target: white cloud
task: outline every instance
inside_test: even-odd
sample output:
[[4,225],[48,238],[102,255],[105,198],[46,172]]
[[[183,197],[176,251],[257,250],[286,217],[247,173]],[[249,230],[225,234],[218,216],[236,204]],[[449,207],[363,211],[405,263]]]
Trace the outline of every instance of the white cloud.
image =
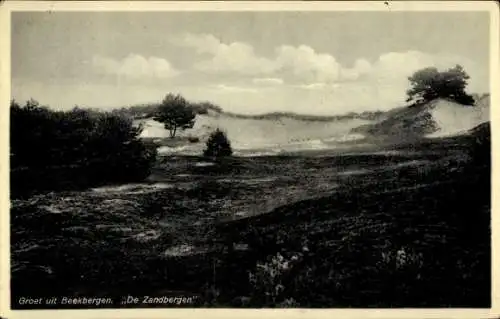
[[264,74],[269,74],[275,71],[275,67],[274,62],[266,58],[255,56],[253,47],[247,44],[238,42],[235,42],[228,45],[222,44],[221,45],[215,55],[213,55],[212,59],[200,62],[196,64],[196,68],[202,71],[213,73],[222,72],[235,72],[247,75]]
[[[231,73],[245,76],[252,75],[266,75],[270,78],[276,78],[271,76],[280,74],[302,82],[311,83],[332,83],[346,81],[355,81],[362,77],[368,76],[383,81],[409,76],[415,70],[432,64],[432,57],[418,51],[398,52],[392,52],[381,55],[372,65],[367,59],[359,58],[351,68],[342,66],[332,54],[317,52],[311,47],[306,45],[295,46],[283,45],[276,48],[273,56],[265,57],[257,55],[253,47],[249,43],[239,42],[224,43],[212,34],[194,34],[186,33],[171,40],[172,44],[193,48],[198,54],[206,54],[210,56],[194,64],[194,68],[203,72],[220,74]],[[254,80],[255,84],[274,83],[278,85],[278,81]]]
[[112,74],[132,78],[142,79],[147,77],[160,78],[172,78],[180,73],[172,66],[170,62],[162,58],[152,57],[147,58],[137,54],[130,54],[122,60],[116,60],[111,58],[99,56],[94,56],[92,62],[94,68],[105,73]]
[[391,52],[383,54],[372,64],[369,72],[363,74],[362,80],[374,86],[391,86],[405,92],[409,85],[408,78],[417,70],[428,67],[435,67],[439,70],[445,70],[458,64],[462,65],[470,77],[468,88],[469,92],[482,91],[482,82],[485,78],[484,74],[478,73],[478,68],[475,62],[460,56],[449,54],[439,54],[435,55],[417,51],[407,51],[405,52]]
[[370,74],[372,78],[376,78],[380,81],[384,82],[389,81],[407,81],[407,78],[414,72],[422,68],[435,65],[435,62],[432,56],[418,51],[408,51],[404,52],[390,52],[381,55],[373,65]]
[[339,79],[340,70],[340,66],[332,55],[324,53],[319,53],[309,46],[303,45],[297,47],[286,45],[276,48],[274,56],[269,58],[257,55],[254,49],[250,44],[242,42],[223,43],[215,36],[208,34],[203,34],[198,35],[189,33],[171,39],[172,44],[193,48],[200,54],[208,53],[211,57],[195,64],[195,68],[201,71],[212,73],[225,73],[232,72],[244,75],[266,75],[273,74],[279,71],[291,73],[295,77],[312,81],[335,81]]
[[216,54],[219,49],[221,45],[221,41],[213,35],[209,34],[198,34],[184,33],[184,34],[177,36],[171,38],[170,42],[175,45],[190,47],[195,49],[199,53],[209,53]]
[[352,68],[342,68],[340,72],[340,78],[344,80],[352,80],[350,81],[356,80],[360,77],[369,73],[372,72],[372,66],[368,60],[364,59],[358,59]]
[[208,34],[201,34],[199,35],[187,33],[176,37],[171,40],[172,44],[188,47],[195,49],[197,53],[204,54],[210,54],[211,57],[195,64],[195,68],[201,71],[209,73],[235,73],[243,75],[266,75],[273,74],[279,71],[287,72],[298,78],[313,81],[338,81],[340,66],[336,61],[334,57],[328,54],[315,52],[311,47],[303,45],[297,47],[285,45],[276,48],[274,57],[268,58],[257,55],[254,49],[250,44],[242,42],[223,43],[215,36]]
[[[343,65],[331,54],[317,51],[307,45],[295,46],[287,45],[276,47],[273,53],[267,57],[258,55],[256,51],[250,44],[241,42],[223,43],[213,35],[196,35],[188,34],[171,41],[177,44],[191,48],[200,55],[198,63],[193,63],[195,69],[207,74],[183,72],[185,86],[169,86],[169,90],[185,94],[188,99],[212,101],[233,112],[256,113],[276,111],[290,111],[313,114],[338,114],[354,111],[374,110],[381,109],[386,110],[404,103],[409,76],[415,71],[425,67],[434,66],[442,70],[460,63],[471,76],[469,92],[479,91],[486,75],[478,73],[475,62],[450,54],[433,55],[418,51],[387,52],[371,60],[359,57],[350,65]],[[167,78],[179,74],[167,60],[153,57],[147,58],[134,53],[121,60],[96,56],[93,61],[93,66],[106,73],[138,78],[142,79],[146,77]],[[139,90],[125,84],[122,88],[114,90],[117,101],[134,101],[155,99],[164,95],[164,85],[150,85],[138,82],[143,88]],[[93,99],[82,92],[82,99]],[[222,72],[230,77],[221,76]]]
[[277,66],[277,68],[286,71],[290,71],[299,78],[311,81],[335,81],[339,80],[341,66],[332,55],[314,52],[316,51],[308,46],[303,45],[296,47],[285,45],[276,49],[276,57],[274,61]]
[[[414,50],[399,52],[386,52],[371,62],[363,58],[358,58],[352,67],[342,66],[332,54],[321,52],[316,52],[312,47],[305,45],[296,46],[284,45],[277,47],[273,55],[269,57],[259,56],[251,44],[240,42],[224,43],[214,35],[208,34],[193,34],[187,33],[170,40],[174,44],[193,48],[198,54],[209,55],[193,65],[199,71],[214,74],[230,74],[244,76],[263,76],[252,79],[253,84],[285,84],[283,80],[273,80],[279,77],[291,82],[298,81],[307,84],[302,88],[315,89],[321,88],[318,83],[338,83],[346,81],[352,82],[361,81],[375,85],[381,85],[392,84],[399,87],[405,87],[408,83],[407,78],[418,69],[430,66],[435,66],[441,69],[453,66],[458,63],[463,65],[467,71],[474,72],[475,66],[472,61],[468,61],[461,57],[449,55],[432,55]],[[471,85],[475,75],[471,73]]]
[[316,83],[303,84],[295,85],[294,87],[307,90],[330,90],[338,88],[339,86],[338,84],[334,84],[321,82],[314,82]]
[[284,84],[284,83],[283,79],[279,78],[255,78],[251,81],[255,84],[262,85],[280,85]]
[[193,48],[199,53],[209,53],[213,56],[210,59],[204,60],[195,64],[195,68],[201,71],[211,73],[224,73],[233,72],[247,75],[268,74],[275,71],[275,66],[272,60],[262,57],[256,55],[252,46],[243,42],[234,42],[227,44],[223,43],[213,35],[201,34],[202,35],[187,34],[172,39],[172,43],[179,45]]
[[221,92],[238,93],[256,93],[259,91],[257,90],[252,88],[236,86],[229,85],[223,84],[219,84],[212,87],[214,89]]

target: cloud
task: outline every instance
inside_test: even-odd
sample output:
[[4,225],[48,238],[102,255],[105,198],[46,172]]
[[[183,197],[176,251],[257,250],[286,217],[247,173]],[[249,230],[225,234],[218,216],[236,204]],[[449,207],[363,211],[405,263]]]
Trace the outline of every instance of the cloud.
[[428,67],[435,67],[439,70],[445,70],[458,64],[462,65],[471,78],[468,87],[469,92],[481,91],[484,80],[488,76],[480,72],[476,62],[463,57],[452,54],[430,54],[414,50],[402,52],[390,52],[380,55],[376,61],[375,60],[368,72],[363,73],[358,77],[357,81],[366,83],[376,87],[389,86],[405,92],[409,85],[408,78],[417,70]]
[[211,87],[216,90],[221,92],[236,93],[255,93],[259,92],[255,89],[246,87],[235,86],[223,84],[219,84]]
[[[209,55],[198,62],[194,63],[194,68],[199,71],[214,74],[232,74],[246,76],[253,76],[260,75],[266,78],[277,78],[276,75],[282,75],[303,83],[330,83],[346,81],[355,81],[368,75],[376,76],[383,80],[387,78],[398,78],[402,74],[407,76],[418,68],[430,63],[430,58],[426,55],[417,51],[399,52],[392,52],[381,55],[373,64],[362,58],[357,59],[352,67],[346,67],[340,64],[332,54],[320,52],[316,52],[312,47],[305,45],[294,46],[288,45],[283,45],[276,47],[273,56],[267,57],[259,56],[252,45],[244,42],[236,42],[224,43],[214,35],[208,34],[196,34],[186,33],[170,39],[172,44],[192,48],[199,54]],[[254,80],[255,84],[274,83],[278,85],[278,81]]]
[[255,78],[251,81],[255,84],[260,85],[280,85],[284,84],[284,83],[283,79],[279,78]]
[[199,53],[210,53],[215,54],[218,52],[221,45],[222,44],[220,40],[214,36],[210,34],[198,34],[184,33],[184,34],[172,37],[170,40],[171,43],[175,45],[188,47],[193,48]]
[[194,64],[196,70],[211,73],[229,73],[233,72],[246,75],[268,74],[275,71],[275,66],[272,60],[262,57],[257,56],[252,46],[243,42],[234,42],[227,44],[223,43],[214,36],[205,34],[197,35],[189,33],[173,38],[171,42],[177,45],[193,48],[199,53],[209,53],[211,58]]
[[234,72],[246,75],[269,74],[275,71],[275,67],[272,61],[268,59],[256,56],[252,47],[244,43],[235,42],[228,45],[222,45],[212,59],[200,62],[195,65],[198,70],[211,73],[226,72]]
[[[291,111],[315,114],[339,114],[351,111],[387,109],[403,105],[408,84],[408,77],[417,70],[425,67],[434,66],[441,70],[460,63],[471,76],[469,87],[471,92],[478,91],[484,84],[487,74],[480,74],[475,62],[453,54],[431,54],[415,50],[384,53],[377,57],[366,58],[361,56],[348,65],[340,62],[329,52],[319,52],[307,45],[292,46],[288,45],[276,46],[268,56],[259,55],[252,45],[242,42],[224,43],[214,35],[200,35],[186,34],[172,39],[172,43],[190,48],[196,53],[198,61],[193,63],[193,72],[185,72],[170,86],[168,90],[185,93],[187,98],[197,100],[210,100],[231,111],[238,112]],[[132,54],[120,60],[97,56],[92,61],[95,68],[106,74],[115,74],[130,78],[167,78],[181,74],[166,59],[152,57],[147,58],[138,54]],[[116,91],[116,99],[123,102],[125,95],[130,100],[137,101],[146,96],[163,95],[165,87],[160,81],[139,81],[122,84],[122,89]],[[136,91],[130,83],[133,83],[144,88]],[[81,92],[82,98],[92,99]],[[127,90],[138,92],[136,96]]]
[[303,45],[297,47],[286,45],[276,48],[275,53],[273,57],[265,57],[257,55],[252,45],[244,42],[238,42],[224,43],[212,34],[193,34],[187,33],[170,39],[172,44],[192,48],[199,54],[208,54],[210,57],[194,64],[195,69],[203,72],[212,73],[234,73],[242,75],[266,75],[275,74],[279,72],[289,73],[295,77],[303,80],[318,81],[333,81],[338,80],[340,72],[340,66],[332,55],[324,53],[318,53],[311,47]]
[[301,89],[310,90],[330,90],[335,89],[339,87],[339,84],[334,84],[321,82],[315,82],[317,83],[302,84],[296,85],[294,86]]
[[[194,63],[194,68],[199,71],[214,74],[230,74],[246,76],[253,76],[260,75],[266,78],[276,78],[279,74],[287,76],[295,80],[308,83],[350,81],[355,80],[361,76],[370,72],[372,67],[366,59],[358,59],[352,68],[346,68],[341,65],[332,54],[317,52],[311,47],[306,45],[293,46],[287,45],[276,47],[273,55],[269,57],[259,56],[252,45],[244,42],[237,42],[224,43],[213,34],[196,34],[186,33],[175,37],[170,40],[172,44],[192,48],[199,54],[206,56],[200,61]],[[255,84],[264,84],[265,80],[254,80]],[[272,80],[266,84],[279,83]]]
[[356,80],[365,75],[370,73],[371,72],[373,67],[370,62],[365,59],[358,59],[352,68],[341,68],[340,74],[340,78],[341,78],[346,81],[351,81]]
[[116,60],[108,57],[96,56],[93,57],[92,64],[95,69],[107,74],[111,74],[131,78],[141,79],[146,78],[170,78],[178,75],[180,73],[171,64],[170,62],[162,58],[152,57],[147,58],[138,54],[130,54],[122,60]]
[[282,84],[286,82],[297,82],[307,85],[302,88],[318,89],[321,83],[361,82],[373,85],[381,85],[392,84],[402,87],[408,84],[407,78],[418,69],[430,66],[435,66],[441,69],[451,67],[458,63],[463,65],[467,71],[477,69],[472,61],[468,61],[461,57],[449,54],[433,55],[415,50],[385,53],[371,61],[360,56],[351,67],[340,64],[332,54],[317,51],[308,45],[293,46],[289,45],[283,45],[276,47],[273,54],[267,57],[258,55],[251,44],[240,41],[225,43],[212,34],[196,34],[186,33],[171,39],[173,44],[192,48],[203,57],[201,61],[194,63],[194,68],[199,71],[216,75],[228,74],[236,76],[254,76],[253,83],[261,85]]
[[332,55],[322,53],[318,53],[311,47],[303,45],[296,47],[285,45],[276,49],[276,54],[275,63],[280,70],[292,72],[294,76],[307,81],[317,81],[321,82],[326,81],[336,81],[340,80],[341,66]]
[[437,65],[434,57],[425,53],[417,51],[407,51],[405,52],[391,52],[380,55],[373,65],[370,74],[372,78],[377,78],[380,82],[395,81],[402,81],[406,82],[408,77],[414,72],[422,68]]

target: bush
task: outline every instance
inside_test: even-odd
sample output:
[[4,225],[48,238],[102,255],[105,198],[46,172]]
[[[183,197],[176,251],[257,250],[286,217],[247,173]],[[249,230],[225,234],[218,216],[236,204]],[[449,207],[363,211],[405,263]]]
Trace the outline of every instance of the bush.
[[197,143],[201,140],[197,137],[189,137],[188,140],[190,143]]
[[11,101],[10,163],[11,169],[11,191],[13,195],[45,189],[70,188],[85,187],[98,184],[141,180],[148,176],[152,165],[156,157],[156,146],[145,144],[138,138],[142,128],[134,126],[132,120],[114,113],[100,112],[75,108],[70,111],[54,111],[40,105],[32,99],[23,106]]
[[285,286],[287,276],[295,265],[299,257],[297,255],[290,258],[286,258],[279,253],[272,256],[268,262],[258,262],[254,272],[249,272],[248,275],[249,282],[252,289],[250,298],[253,303],[259,304],[265,307],[276,307],[280,308],[295,307],[299,306],[296,300],[292,297],[287,296],[285,291],[287,287]]
[[225,134],[222,130],[218,129],[211,134],[206,144],[207,148],[204,151],[204,156],[211,157],[217,157],[215,158],[221,157],[232,156],[232,149],[229,141]]

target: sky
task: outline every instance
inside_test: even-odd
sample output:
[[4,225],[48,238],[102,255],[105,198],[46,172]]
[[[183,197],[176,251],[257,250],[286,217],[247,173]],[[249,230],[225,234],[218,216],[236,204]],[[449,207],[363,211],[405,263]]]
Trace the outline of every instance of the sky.
[[231,112],[253,114],[281,111],[320,115],[389,109],[404,104],[409,76],[418,69],[434,66],[441,70],[461,63],[470,77],[468,91],[472,93],[489,92],[489,13],[483,12],[277,12],[16,12],[12,13],[11,46],[12,98],[22,101],[32,98],[55,109],[70,109],[76,105],[106,109],[143,103],[158,102],[168,93],[178,93],[192,101],[210,101]]

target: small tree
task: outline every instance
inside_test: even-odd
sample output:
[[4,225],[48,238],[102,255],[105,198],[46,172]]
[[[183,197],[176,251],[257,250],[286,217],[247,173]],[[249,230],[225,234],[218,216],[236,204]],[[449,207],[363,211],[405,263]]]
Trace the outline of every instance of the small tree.
[[196,114],[185,98],[180,95],[168,94],[159,106],[157,113],[153,119],[164,124],[165,129],[169,130],[170,138],[175,137],[177,130],[191,128],[194,126]]
[[417,103],[426,102],[436,98],[449,98],[459,103],[467,105],[474,105],[474,98],[466,93],[465,90],[469,76],[460,65],[456,65],[455,67],[442,72],[433,67],[425,68],[415,72],[409,79],[411,87],[407,92],[408,97],[407,102],[413,101]]
[[207,147],[204,151],[204,155],[210,157],[223,157],[232,155],[232,151],[230,143],[225,134],[221,129],[217,129],[213,132],[212,132],[206,144]]

